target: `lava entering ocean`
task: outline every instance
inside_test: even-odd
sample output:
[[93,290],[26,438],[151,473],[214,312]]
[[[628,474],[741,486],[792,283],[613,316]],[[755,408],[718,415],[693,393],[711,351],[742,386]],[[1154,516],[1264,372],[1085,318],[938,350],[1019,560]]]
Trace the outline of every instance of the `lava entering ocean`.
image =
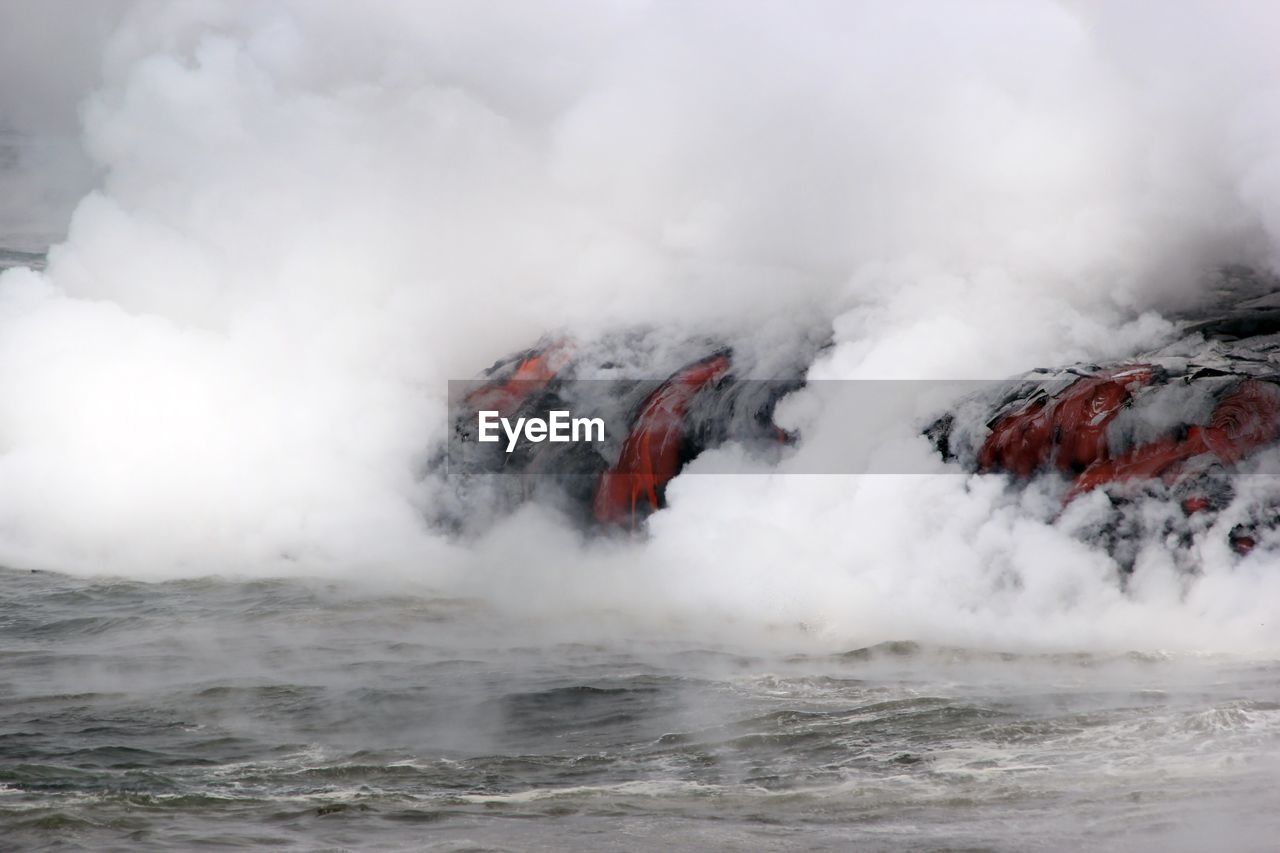
[[[1106,519],[1088,531],[1125,564],[1126,535],[1142,524],[1138,503],[1149,498],[1178,506],[1181,522],[1166,515],[1164,535],[1187,542],[1192,518],[1201,529],[1233,500],[1243,465],[1280,440],[1280,293],[1238,294],[1230,307],[1180,322],[1179,336],[1156,349],[1110,364],[1079,364],[1054,370],[1039,370],[962,400],[923,429],[940,455],[969,472],[1008,475],[1015,482],[1059,478],[1063,506],[1095,490],[1106,495]],[[663,507],[665,487],[698,454],[732,441],[759,449],[792,444],[797,437],[774,424],[773,412],[782,397],[804,386],[804,365],[817,351],[797,355],[793,373],[764,382],[741,378],[730,347],[709,341],[690,343],[692,356],[661,381],[616,380],[586,396],[577,377],[607,374],[610,362],[583,358],[561,337],[500,362],[453,406],[454,438],[464,440],[479,408],[494,407],[508,413],[545,411],[568,396],[624,426],[622,439],[588,451],[535,444],[513,460],[482,453],[461,454],[457,475],[518,474],[517,500],[549,493],[529,484],[530,475],[554,475],[559,501],[590,527],[637,529],[647,516]],[[1280,519],[1263,503],[1251,508],[1251,519],[1232,527],[1228,538],[1236,553],[1247,554]],[[1257,279],[1252,289],[1267,291],[1270,280]]]

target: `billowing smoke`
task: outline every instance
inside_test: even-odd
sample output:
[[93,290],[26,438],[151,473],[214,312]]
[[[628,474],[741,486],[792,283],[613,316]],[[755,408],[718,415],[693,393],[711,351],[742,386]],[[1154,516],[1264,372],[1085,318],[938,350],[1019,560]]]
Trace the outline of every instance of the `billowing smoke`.
[[[836,342],[810,371],[814,378],[996,377],[1069,359],[1119,357],[1167,333],[1159,312],[1192,304],[1211,271],[1227,262],[1275,268],[1280,254],[1280,74],[1273,43],[1280,12],[1265,3],[967,3],[222,3],[193,0],[107,8],[92,27],[45,5],[5,5],[3,67],[0,90],[4,126],[28,141],[78,115],[88,166],[73,176],[98,185],[79,202],[43,273],[19,268],[0,274],[0,561],[9,566],[146,575],[390,571],[528,610],[618,612],[661,623],[714,615],[726,624],[800,626],[838,641],[920,636],[948,642],[1240,647],[1275,641],[1265,616],[1279,584],[1261,552],[1236,566],[1223,546],[1205,544],[1198,579],[1178,573],[1153,542],[1123,591],[1109,556],[1071,538],[1050,497],[947,471],[905,421],[886,429],[885,441],[917,452],[938,477],[679,477],[645,541],[588,542],[537,507],[516,514],[479,542],[451,544],[423,520],[437,484],[422,478],[424,460],[443,432],[445,385],[550,332],[590,335],[636,325],[755,343],[819,331]],[[834,441],[851,425],[803,404],[811,439]],[[5,180],[71,173],[12,157]],[[45,34],[39,51],[21,33]]]

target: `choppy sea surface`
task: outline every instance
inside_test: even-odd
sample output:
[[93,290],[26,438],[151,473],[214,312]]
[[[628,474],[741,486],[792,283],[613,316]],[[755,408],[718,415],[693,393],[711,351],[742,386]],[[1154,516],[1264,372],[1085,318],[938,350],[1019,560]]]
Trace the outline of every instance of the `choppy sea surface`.
[[1035,654],[946,648],[905,641],[821,653],[774,638],[769,649],[680,639],[682,631],[634,633],[512,621],[476,601],[364,588],[351,581],[206,579],[153,583],[0,569],[0,848],[120,850],[226,848],[497,850],[874,850],[1275,849],[1280,827],[1280,661],[1145,653]]

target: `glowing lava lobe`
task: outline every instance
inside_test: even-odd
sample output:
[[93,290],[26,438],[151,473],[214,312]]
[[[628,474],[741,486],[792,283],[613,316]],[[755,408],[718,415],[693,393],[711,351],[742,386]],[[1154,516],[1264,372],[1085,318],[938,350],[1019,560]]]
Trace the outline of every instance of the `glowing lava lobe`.
[[1137,388],[1149,384],[1155,376],[1155,369],[1148,365],[1135,365],[1082,377],[1053,397],[1041,397],[995,422],[978,455],[979,471],[1004,470],[1023,478],[1050,464],[1066,472],[1080,471],[1097,462],[1108,458],[1106,429]]
[[723,376],[730,367],[729,355],[718,353],[682,368],[646,397],[622,446],[617,462],[600,477],[593,503],[593,516],[598,523],[635,527],[638,510],[649,512],[660,508],[663,489],[681,468],[681,446],[684,438],[686,416],[693,399],[702,388]]
[[556,341],[543,348],[530,350],[523,355],[512,373],[507,377],[492,380],[470,392],[463,400],[472,411],[497,411],[500,417],[510,416],[528,399],[544,389],[568,363],[570,357],[569,346],[565,341]]
[[1203,456],[1232,466],[1250,453],[1280,437],[1280,388],[1269,382],[1250,379],[1242,382],[1221,398],[1212,412],[1208,426],[1190,426],[1184,439],[1165,438],[1150,442],[1116,458],[1096,461],[1078,476],[1068,493],[1066,501],[1107,483],[1159,477],[1176,477],[1185,461]]

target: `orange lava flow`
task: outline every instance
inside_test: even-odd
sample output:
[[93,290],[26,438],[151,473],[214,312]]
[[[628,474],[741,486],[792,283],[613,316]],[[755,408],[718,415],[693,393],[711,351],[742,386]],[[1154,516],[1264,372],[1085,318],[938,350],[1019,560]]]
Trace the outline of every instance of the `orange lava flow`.
[[1035,400],[1016,412],[1001,418],[994,426],[979,452],[977,468],[981,471],[1003,470],[1024,478],[1048,464],[1064,471],[1078,471],[1108,457],[1106,429],[1136,389],[1151,382],[1156,372],[1148,365],[1135,365],[1080,378],[1054,397]]
[[731,363],[727,355],[717,354],[684,367],[646,397],[613,467],[601,475],[593,502],[593,515],[601,524],[623,524],[633,528],[637,520],[637,510],[645,503],[650,510],[660,507],[660,490],[679,472],[680,450],[685,428],[685,416],[694,397],[704,386],[717,380],[728,371]]
[[[1245,380],[1220,400],[1212,413],[1208,426],[1191,426],[1182,440],[1166,438],[1150,442],[1113,459],[1100,459],[1088,467],[1077,477],[1067,495],[1066,501],[1107,483],[1175,476],[1184,462],[1204,455],[1226,464],[1234,464],[1251,452],[1275,440],[1280,434],[1280,389],[1273,384],[1256,380]],[[1195,511],[1201,508],[1192,497],[1190,510],[1184,503],[1184,511]]]
[[535,351],[521,361],[509,378],[487,383],[467,394],[464,400],[469,407],[477,411],[497,411],[501,417],[507,417],[517,410],[528,398],[544,389],[568,363],[571,350],[565,341],[557,341],[542,349]]

